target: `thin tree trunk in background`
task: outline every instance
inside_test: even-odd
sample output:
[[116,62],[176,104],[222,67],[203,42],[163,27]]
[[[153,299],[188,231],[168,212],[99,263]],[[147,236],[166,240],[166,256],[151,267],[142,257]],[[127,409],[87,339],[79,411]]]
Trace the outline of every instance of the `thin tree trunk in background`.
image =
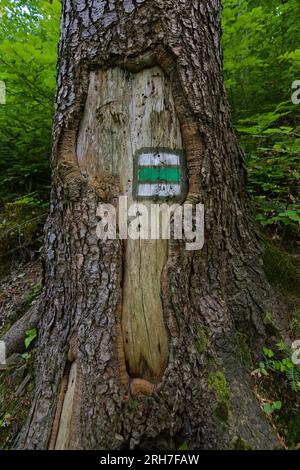
[[[17,448],[119,449],[128,448],[177,449],[185,441],[190,448],[212,449],[233,448],[239,445],[260,449],[273,448],[277,441],[253,394],[249,376],[243,364],[237,335],[244,334],[252,351],[258,352],[268,335],[264,321],[267,311],[276,315],[276,299],[265,279],[261,262],[261,253],[251,220],[251,212],[247,195],[243,155],[231,127],[223,81],[220,39],[221,0],[77,1],[64,0],[59,58],[53,154],[53,184],[49,216],[46,228],[45,263],[45,283],[40,305],[41,313],[36,371],[37,383],[33,405],[27,422],[18,438]],[[188,191],[184,202],[203,203],[205,207],[205,245],[201,251],[187,251],[180,241],[100,241],[96,234],[98,202],[118,204],[118,195],[133,195],[133,159],[138,150],[149,147],[184,151],[188,176]]]

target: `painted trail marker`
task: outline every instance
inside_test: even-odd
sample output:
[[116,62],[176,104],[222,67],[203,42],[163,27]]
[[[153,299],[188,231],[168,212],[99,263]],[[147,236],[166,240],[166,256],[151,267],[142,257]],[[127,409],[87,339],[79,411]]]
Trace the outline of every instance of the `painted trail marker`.
[[183,200],[186,194],[187,185],[186,182],[186,167],[185,163],[184,152],[180,150],[174,150],[167,148],[144,148],[136,152],[134,159],[134,170],[133,193],[134,199],[162,199]]

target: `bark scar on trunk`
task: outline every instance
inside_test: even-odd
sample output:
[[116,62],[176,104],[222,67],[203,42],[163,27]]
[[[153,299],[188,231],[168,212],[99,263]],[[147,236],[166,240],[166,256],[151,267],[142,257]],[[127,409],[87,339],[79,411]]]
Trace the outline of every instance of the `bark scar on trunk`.
[[[131,378],[128,373],[126,362],[124,344],[124,338],[122,328],[122,301],[120,300],[118,306],[116,310],[116,341],[117,351],[118,365],[120,381],[121,385],[125,386],[132,397],[137,397],[141,395],[150,396],[154,394],[156,390],[156,386],[149,381],[143,379],[135,378]],[[122,299],[122,289],[120,286],[119,291],[120,299]]]
[[67,361],[62,378],[59,392],[55,415],[53,422],[51,434],[49,443],[48,450],[55,450],[56,443],[59,430],[64,401],[66,392],[67,390],[70,371],[71,363]]
[[[55,450],[57,446],[57,442],[61,425],[61,422],[66,395],[68,388],[70,377],[72,364],[76,361],[77,357],[78,351],[76,336],[72,335],[69,342],[69,348],[67,356],[67,360],[64,371],[60,386],[56,408],[55,416],[53,422],[51,434],[49,443],[48,450]],[[77,374],[73,399],[74,401],[72,409],[72,415],[75,408],[79,408],[81,403],[75,403],[79,399],[77,391],[81,385],[80,376],[80,368],[79,366],[76,368]]]
[[[204,138],[200,135],[199,127],[192,114],[182,90],[176,66],[176,56],[179,51],[167,51],[160,47],[155,50],[135,57],[126,58],[118,64],[130,72],[138,72],[151,67],[159,66],[169,78],[173,92],[176,113],[179,119],[182,134],[183,146],[186,153],[189,188],[185,203],[197,203],[200,199],[200,186],[199,182],[202,160],[205,149]],[[108,201],[116,198],[120,192],[120,182],[118,177],[104,171],[90,175],[83,170],[76,154],[76,146],[81,118],[78,114],[73,120],[72,129],[63,129],[58,148],[59,157],[57,167],[58,175],[62,180],[68,198],[72,201],[78,200],[83,192],[87,188],[93,189],[100,200]],[[172,310],[172,302],[170,294],[169,278],[172,270],[176,266],[180,250],[178,244],[171,240],[168,244],[168,257],[161,274],[161,292],[164,320],[172,339],[179,336],[178,325]],[[130,388],[130,381],[134,380],[129,377],[124,349],[124,341],[122,327],[122,311],[119,306],[116,311],[117,334],[116,343],[118,358],[120,380],[121,384]],[[106,108],[110,108],[110,103],[106,103]],[[136,385],[132,388],[136,390]]]
[[[188,170],[188,192],[185,203],[196,204],[201,201],[200,179],[200,175],[205,148],[205,138],[200,133],[199,125],[193,116],[183,92],[180,82],[176,65],[176,56],[181,52],[176,49],[168,51],[159,46],[156,50],[146,51],[145,53],[135,57],[134,56],[125,58],[121,64],[126,70],[137,73],[143,69],[159,65],[171,81],[176,112],[180,123],[183,143],[183,147],[186,153],[187,166]],[[168,258],[163,270],[161,278],[161,284],[163,307],[165,321],[172,338],[178,337],[179,333],[179,328],[175,317],[172,311],[172,303],[170,291],[169,278],[171,271],[176,267],[180,250],[180,246],[175,241],[171,239],[168,244]]]
[[73,335],[72,335],[69,343],[68,358],[69,363],[73,363],[76,360],[78,351],[76,339],[77,338]]

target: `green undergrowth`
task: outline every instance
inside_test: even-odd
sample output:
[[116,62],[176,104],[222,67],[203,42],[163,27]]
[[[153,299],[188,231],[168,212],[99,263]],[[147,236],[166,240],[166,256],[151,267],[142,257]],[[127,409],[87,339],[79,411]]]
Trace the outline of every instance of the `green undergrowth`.
[[296,449],[300,447],[300,368],[291,363],[290,355],[287,355],[277,349],[275,351],[271,350],[274,355],[271,360],[264,357],[264,360],[260,362],[259,368],[252,373],[255,378],[255,389],[263,410],[272,424],[285,447],[291,449]]
[[[289,449],[300,449],[300,365],[294,363],[292,356],[295,351],[292,347],[293,342],[300,339],[300,272],[299,259],[291,254],[280,244],[265,238],[264,268],[268,279],[271,284],[281,295],[290,307],[289,318],[288,338],[279,338],[277,345],[264,346],[258,368],[252,371],[252,375],[255,381],[255,389],[263,410],[277,432],[283,446]],[[273,320],[271,314],[266,314],[266,323],[272,324]]]

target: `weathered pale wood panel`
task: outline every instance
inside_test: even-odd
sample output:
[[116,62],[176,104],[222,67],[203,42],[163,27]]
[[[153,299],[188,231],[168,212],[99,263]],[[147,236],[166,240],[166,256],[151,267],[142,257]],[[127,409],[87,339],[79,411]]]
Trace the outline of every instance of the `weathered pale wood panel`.
[[73,409],[75,393],[77,372],[77,365],[75,361],[71,365],[68,380],[68,384],[64,399],[62,411],[60,419],[59,429],[55,446],[55,450],[68,450],[71,437],[70,433],[71,431],[71,422],[73,414]]
[[[136,74],[131,74],[119,68],[91,73],[87,101],[78,139],[77,154],[81,169],[91,177],[107,172],[119,175],[122,195],[128,195],[128,204],[132,204],[133,164],[133,158],[136,152],[143,148],[159,148],[182,149],[180,126],[175,111],[170,84],[160,68],[146,69]],[[126,360],[128,372],[131,377],[140,377],[155,381],[161,377],[168,361],[168,337],[163,317],[161,298],[161,273],[167,257],[167,240],[132,240],[128,239],[126,243],[124,262],[122,325]],[[149,208],[152,201],[141,200]]]

